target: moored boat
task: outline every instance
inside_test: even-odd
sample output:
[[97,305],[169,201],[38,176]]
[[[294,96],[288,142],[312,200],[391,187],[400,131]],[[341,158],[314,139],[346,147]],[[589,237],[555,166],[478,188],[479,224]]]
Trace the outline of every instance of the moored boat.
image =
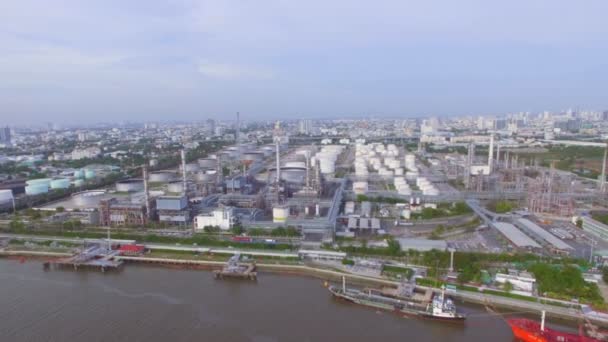
[[515,337],[524,342],[600,342],[597,339],[571,333],[563,332],[545,327],[544,320],[545,322],[545,313],[543,310],[541,323],[530,319],[520,318],[515,318],[507,319],[507,322],[511,328]]
[[334,297],[348,301],[357,304],[388,311],[394,312],[398,314],[423,318],[448,321],[464,321],[466,317],[464,314],[457,312],[456,307],[452,300],[446,297],[444,291],[435,295],[430,303],[422,303],[411,300],[401,299],[386,296],[370,290],[366,291],[346,288],[344,277],[342,287],[333,286],[329,286],[329,290]]

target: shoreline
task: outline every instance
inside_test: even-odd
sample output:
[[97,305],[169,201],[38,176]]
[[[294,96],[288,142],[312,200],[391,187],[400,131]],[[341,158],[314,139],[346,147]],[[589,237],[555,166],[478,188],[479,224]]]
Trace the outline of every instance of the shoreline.
[[[536,311],[540,313],[544,309],[550,317],[569,320],[581,320],[586,319],[601,327],[608,328],[608,320],[592,317],[585,317],[580,310],[576,309],[543,304],[535,302],[525,302],[497,296],[478,293],[469,293],[465,291],[449,292],[449,295],[462,301],[475,304],[521,311],[524,310],[531,313]],[[347,273],[303,265],[270,264],[258,263],[256,265],[259,271],[280,274],[311,277],[322,280],[336,282],[345,277],[350,283],[363,286],[389,286],[396,287],[400,283],[391,280]],[[226,263],[221,261],[192,260],[180,259],[121,256],[117,256],[116,259],[127,263],[139,263],[169,268],[190,269],[208,271],[219,269]],[[72,256],[71,253],[36,251],[24,251],[14,250],[10,251],[0,250],[0,257],[22,257],[37,260],[48,258],[59,258]],[[417,285],[419,288],[432,290],[438,293],[439,289]]]

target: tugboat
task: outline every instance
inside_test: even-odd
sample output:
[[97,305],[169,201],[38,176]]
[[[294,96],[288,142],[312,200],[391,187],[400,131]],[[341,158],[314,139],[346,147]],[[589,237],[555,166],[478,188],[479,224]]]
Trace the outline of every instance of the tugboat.
[[342,281],[342,287],[332,286],[328,288],[334,297],[348,301],[357,304],[387,311],[392,311],[398,314],[403,315],[437,320],[454,321],[464,321],[467,317],[463,314],[457,312],[456,307],[452,300],[446,297],[443,289],[440,295],[435,295],[430,303],[423,303],[405,299],[400,299],[386,296],[371,290],[366,292],[354,289],[347,289],[345,279],[343,276]]

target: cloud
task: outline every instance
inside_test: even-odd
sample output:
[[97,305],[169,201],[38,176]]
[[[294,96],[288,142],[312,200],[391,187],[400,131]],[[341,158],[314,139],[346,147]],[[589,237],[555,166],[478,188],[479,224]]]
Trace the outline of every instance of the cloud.
[[201,74],[207,77],[219,79],[230,80],[252,79],[259,80],[269,80],[275,78],[275,73],[271,70],[266,68],[255,66],[231,64],[220,63],[216,63],[205,61],[199,62],[198,70]]

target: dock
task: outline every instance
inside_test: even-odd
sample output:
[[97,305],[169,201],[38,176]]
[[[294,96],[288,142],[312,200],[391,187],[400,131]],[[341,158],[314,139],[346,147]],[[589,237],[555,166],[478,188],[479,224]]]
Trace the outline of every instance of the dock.
[[240,279],[257,280],[257,268],[255,262],[247,263],[241,263],[240,260],[241,254],[234,254],[228,261],[224,267],[220,270],[215,270],[214,275],[216,279],[220,279],[231,278]]
[[59,269],[66,268],[72,268],[77,271],[80,268],[97,269],[103,272],[107,270],[117,270],[123,265],[123,261],[115,257],[119,255],[119,252],[115,250],[109,250],[106,248],[99,245],[93,245],[72,256],[48,261],[43,264],[45,269],[55,268]]

